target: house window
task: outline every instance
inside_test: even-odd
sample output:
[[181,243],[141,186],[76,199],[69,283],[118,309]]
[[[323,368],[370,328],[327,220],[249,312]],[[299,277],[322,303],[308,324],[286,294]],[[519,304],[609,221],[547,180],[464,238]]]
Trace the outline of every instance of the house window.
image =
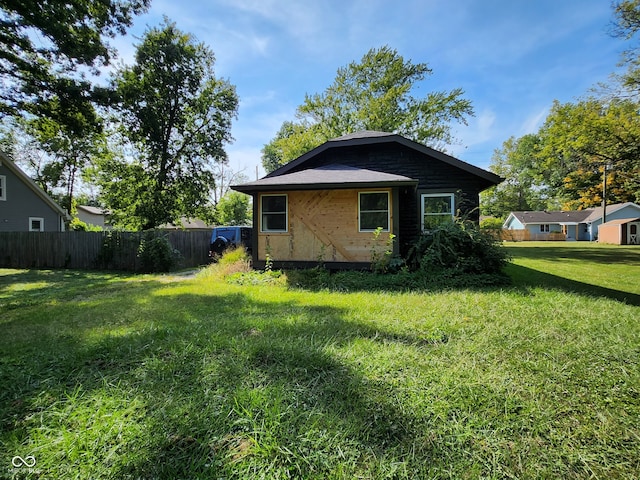
[[389,205],[389,192],[359,192],[359,231],[363,232],[370,231],[374,231],[378,228],[382,228],[383,231],[389,231],[390,218]]
[[281,194],[276,195],[261,195],[261,232],[287,232],[288,221],[287,214],[287,195]]
[[454,216],[454,194],[424,194],[421,196],[422,212],[422,230],[428,230],[433,229],[442,224],[453,220]]
[[29,217],[29,231],[32,232],[43,232],[44,230],[44,219],[40,217]]
[[0,175],[0,201],[6,201],[6,176],[2,175]]
[[546,233],[550,232],[550,225],[548,224],[540,224],[540,232],[542,233]]

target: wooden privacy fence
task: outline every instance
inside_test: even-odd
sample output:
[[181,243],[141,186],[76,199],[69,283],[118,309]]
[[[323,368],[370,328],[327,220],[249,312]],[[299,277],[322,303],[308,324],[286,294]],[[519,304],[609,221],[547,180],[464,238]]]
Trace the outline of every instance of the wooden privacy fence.
[[152,237],[166,237],[177,255],[177,266],[181,268],[195,267],[207,263],[210,238],[211,233],[207,231],[180,231],[128,232],[107,231],[101,232],[71,231],[67,232],[0,232],[0,268],[54,268],[87,269],[139,271],[141,266],[139,252],[141,242]]
[[566,235],[561,232],[539,233],[533,233],[528,230],[508,230],[504,229],[500,231],[500,238],[505,241],[566,241]]

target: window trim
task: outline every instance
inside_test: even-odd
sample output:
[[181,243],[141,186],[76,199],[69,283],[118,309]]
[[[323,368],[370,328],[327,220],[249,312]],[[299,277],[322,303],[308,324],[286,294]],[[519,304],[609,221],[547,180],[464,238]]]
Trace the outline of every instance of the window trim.
[[540,233],[549,233],[551,232],[550,225],[551,224],[539,224],[539,227]]
[[[387,195],[387,229],[384,228],[380,231],[385,232],[391,232],[391,199],[390,192],[386,190],[381,190],[379,191],[359,191],[358,194],[358,231],[367,233],[376,231],[378,227],[371,229],[365,228],[367,229],[362,229],[362,220],[361,213],[362,215],[361,204],[361,196],[369,194],[381,194],[383,193]],[[365,212],[382,212],[385,210],[365,210]]]
[[[420,210],[421,214],[420,221],[420,228],[423,233],[425,230],[425,198],[440,197],[450,197],[451,215],[450,213],[452,221],[455,217],[455,193],[447,192],[443,192],[441,193],[422,193],[420,196]],[[433,217],[439,215],[443,216],[443,214],[432,214]]]
[[[44,218],[42,217],[29,217],[29,222],[28,224],[29,228],[29,232],[43,232],[45,231],[44,226]],[[38,229],[34,229],[33,226],[33,222],[35,221],[39,221],[40,223],[40,228]]]
[[0,175],[0,201],[6,201],[7,197],[6,192],[6,176],[4,175]]
[[[260,229],[260,233],[268,233],[272,234],[281,233],[288,233],[289,218],[288,211],[289,209],[288,194],[284,193],[278,193],[276,194],[260,194],[259,210],[260,209],[259,215]],[[285,197],[285,212],[267,212],[270,213],[280,214],[284,213],[285,217],[285,230],[268,230],[264,228],[263,221],[263,217],[264,213],[263,208],[263,197]]]

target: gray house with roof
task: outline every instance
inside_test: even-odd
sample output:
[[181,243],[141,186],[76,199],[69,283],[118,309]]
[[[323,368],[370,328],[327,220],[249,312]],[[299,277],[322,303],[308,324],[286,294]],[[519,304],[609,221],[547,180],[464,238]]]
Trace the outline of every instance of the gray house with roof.
[[254,208],[252,261],[260,269],[268,258],[283,266],[308,266],[321,262],[330,268],[359,268],[370,264],[373,249],[385,249],[392,238],[395,253],[404,255],[421,232],[461,214],[477,220],[480,192],[502,181],[499,176],[396,134],[371,131],[363,131],[330,140],[257,181],[230,187],[235,190],[252,195]]
[[[604,211],[603,207],[574,211],[515,211],[510,213],[503,225],[504,230],[512,231],[527,230],[529,240],[544,240],[560,238],[570,241],[594,241],[598,239],[598,229],[603,223]],[[640,217],[640,206],[631,202],[608,205],[606,209],[606,219],[607,223],[624,219],[631,219]]]
[[65,231],[66,224],[70,221],[69,215],[43,190],[10,159],[0,151],[0,232],[35,231],[44,232]]

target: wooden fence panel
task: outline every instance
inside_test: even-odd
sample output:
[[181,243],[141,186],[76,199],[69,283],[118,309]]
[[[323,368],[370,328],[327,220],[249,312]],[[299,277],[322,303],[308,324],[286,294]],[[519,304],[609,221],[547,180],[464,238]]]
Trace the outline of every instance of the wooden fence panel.
[[[119,270],[136,271],[140,268],[138,250],[141,240],[147,234],[135,232],[117,232],[113,231],[95,232],[69,231],[71,232],[0,232],[0,268],[54,268]],[[207,264],[210,235],[209,231],[155,231],[155,236],[166,236],[173,249],[181,253],[178,267],[189,268]]]
[[539,233],[532,233],[528,230],[509,230],[503,229],[501,232],[501,239],[505,241],[566,241],[566,235],[561,232]]

